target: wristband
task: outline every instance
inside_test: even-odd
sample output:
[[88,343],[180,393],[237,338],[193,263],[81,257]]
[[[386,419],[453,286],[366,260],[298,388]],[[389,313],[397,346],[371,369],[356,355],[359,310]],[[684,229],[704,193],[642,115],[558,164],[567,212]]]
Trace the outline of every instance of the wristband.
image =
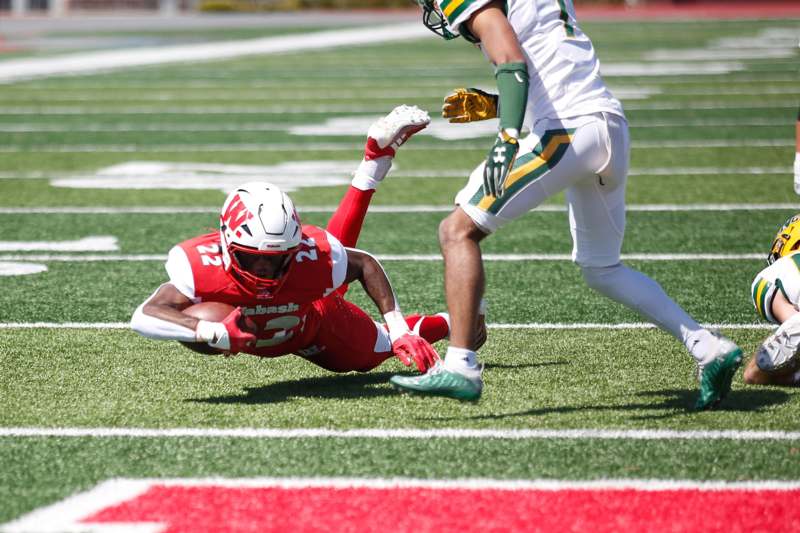
[[513,63],[503,63],[497,67],[495,75],[499,94],[498,101],[499,126],[501,130],[506,129],[521,130],[527,105],[529,84],[527,65],[523,61]]
[[399,310],[395,309],[395,310],[388,312],[383,315],[385,321],[388,327],[390,339],[393,344],[394,342],[399,338],[410,331],[410,330],[402,314]]
[[195,330],[196,341],[209,343],[209,344],[217,342],[227,333],[225,326],[219,322],[214,322],[199,320]]

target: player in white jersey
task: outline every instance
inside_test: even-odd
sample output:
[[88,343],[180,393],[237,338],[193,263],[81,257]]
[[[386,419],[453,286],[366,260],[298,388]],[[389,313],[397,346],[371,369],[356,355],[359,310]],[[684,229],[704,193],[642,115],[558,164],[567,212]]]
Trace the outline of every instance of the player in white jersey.
[[[467,399],[479,399],[483,387],[473,333],[485,284],[479,242],[504,224],[519,217],[565,189],[573,244],[573,257],[589,286],[634,310],[675,336],[685,345],[700,367],[700,395],[695,406],[701,409],[713,407],[726,396],[743,354],[733,342],[701,327],[661,290],[658,284],[646,276],[621,264],[620,255],[625,223],[625,191],[629,160],[628,126],[620,103],[605,86],[591,41],[577,26],[572,0],[417,0],[423,8],[423,23],[448,40],[459,35],[478,45],[495,68],[498,96],[474,89],[459,89],[445,99],[443,115],[455,123],[499,117],[499,132],[484,162],[478,166],[456,198],[457,208],[440,224],[439,236],[445,262],[445,289],[451,320],[451,338],[445,361],[420,377],[393,376],[392,383],[401,390]],[[519,138],[524,125],[532,131],[528,137]]]
[[755,355],[748,363],[744,372],[744,381],[749,384],[796,386],[800,385],[800,359],[797,354],[800,349],[800,274],[800,213],[787,220],[777,233],[767,259],[768,266],[755,277],[751,289],[751,296],[755,307],[760,316],[767,321],[779,325],[778,329],[769,336],[756,351]]

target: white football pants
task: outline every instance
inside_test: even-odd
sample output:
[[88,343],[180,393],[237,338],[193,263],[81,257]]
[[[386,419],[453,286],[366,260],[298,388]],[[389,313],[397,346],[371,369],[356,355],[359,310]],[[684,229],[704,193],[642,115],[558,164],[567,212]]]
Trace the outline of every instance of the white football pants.
[[693,352],[690,340],[702,328],[669,297],[657,283],[645,275],[621,264],[620,255],[625,225],[625,190],[628,170],[630,145],[627,122],[621,116],[605,113],[560,120],[547,119],[537,122],[531,135],[520,141],[520,148],[514,168],[506,180],[504,195],[499,199],[483,194],[483,163],[474,170],[467,185],[458,194],[455,201],[470,217],[476,225],[488,233],[532,210],[548,198],[565,189],[573,245],[572,258],[581,268],[582,273],[589,286],[610,298],[634,310],[672,334]]

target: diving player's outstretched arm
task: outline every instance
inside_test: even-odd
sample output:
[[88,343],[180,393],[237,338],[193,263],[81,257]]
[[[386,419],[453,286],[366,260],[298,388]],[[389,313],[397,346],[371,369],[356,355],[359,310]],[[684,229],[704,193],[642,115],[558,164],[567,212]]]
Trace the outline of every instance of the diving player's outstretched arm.
[[347,248],[348,267],[345,282],[349,283],[356,280],[360,281],[365,291],[375,303],[387,323],[393,353],[408,367],[414,362],[420,372],[424,372],[433,366],[439,358],[437,353],[431,345],[423,338],[410,330],[400,308],[395,294],[388,278],[380,263],[371,254],[352,248]]

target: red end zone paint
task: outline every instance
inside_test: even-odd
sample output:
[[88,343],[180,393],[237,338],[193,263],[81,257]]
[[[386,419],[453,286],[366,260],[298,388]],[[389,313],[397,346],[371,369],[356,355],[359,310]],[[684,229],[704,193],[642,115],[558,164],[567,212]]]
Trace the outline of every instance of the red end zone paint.
[[376,531],[506,531],[515,530],[555,532],[564,531],[617,532],[689,531],[719,532],[786,531],[787,525],[800,523],[799,489],[699,489],[695,488],[656,490],[633,488],[498,489],[442,488],[421,486],[379,487],[360,486],[348,487],[321,486],[301,487],[260,486],[244,487],[214,485],[194,486],[187,479],[186,484],[154,485],[136,497],[83,518],[80,523],[84,525],[158,523],[169,533],[195,532],[274,531],[310,532],[349,531],[367,532]]

